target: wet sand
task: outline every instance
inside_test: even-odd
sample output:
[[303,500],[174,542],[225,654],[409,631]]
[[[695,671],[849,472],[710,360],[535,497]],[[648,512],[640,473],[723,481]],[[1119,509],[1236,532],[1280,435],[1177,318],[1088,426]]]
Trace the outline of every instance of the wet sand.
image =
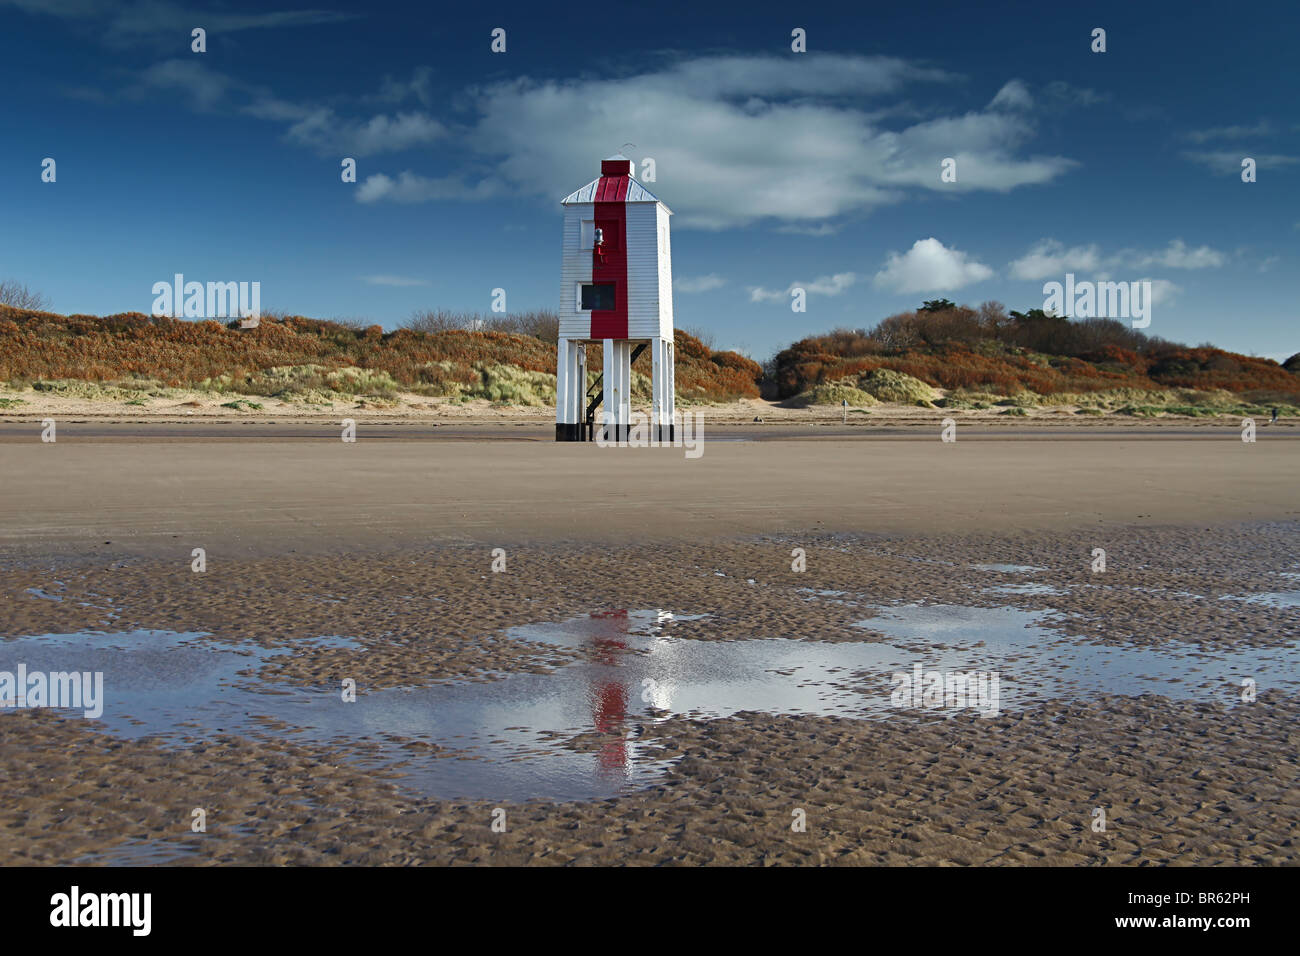
[[[720,444],[691,462],[679,450],[360,442],[5,445],[0,571],[0,652],[23,635],[150,629],[203,633],[202,643],[286,650],[243,676],[262,692],[329,690],[354,675],[363,694],[442,681],[492,682],[509,673],[547,674],[605,650],[540,643],[514,627],[636,607],[673,611],[662,632],[677,641],[883,642],[891,610],[917,604],[1038,611],[1063,648],[1157,648],[1219,655],[1255,648],[1295,658],[1300,609],[1256,598],[1297,590],[1300,447],[1290,442],[971,442],[847,442]],[[0,819],[0,862],[495,863],[1200,864],[1295,863],[1299,701],[1292,686],[1261,684],[1259,700],[1245,704],[1237,683],[1209,678],[1160,694],[1072,693],[985,718],[900,711],[879,719],[744,712],[720,718],[626,706],[580,727],[549,727],[554,746],[602,756],[669,763],[651,786],[604,799],[559,802],[428,797],[408,784],[428,761],[446,760],[458,742],[430,736],[386,740],[381,729],[321,742],[276,725],[226,734],[178,725],[168,734],[128,738],[95,721],[32,709],[0,714],[0,770],[8,784]],[[853,693],[879,696],[881,674],[842,674]],[[919,657],[942,650],[945,634],[899,644]],[[192,808],[208,809],[208,833],[190,833]],[[207,549],[207,571],[191,571],[191,548]],[[493,573],[491,547],[506,548],[507,570]],[[490,830],[493,808],[506,809],[506,833]],[[794,809],[806,811],[807,832],[790,830]],[[1106,832],[1091,829],[1097,806],[1107,810]],[[804,549],[807,570],[791,570],[793,549]],[[1095,548],[1106,549],[1106,570],[1095,570]]]
[[[355,752],[217,738],[182,750],[117,739],[45,712],[26,712],[0,720],[0,763],[12,788],[3,810],[0,850],[6,863],[125,862],[280,864],[728,864],[1131,865],[1294,864],[1300,800],[1296,763],[1296,702],[1262,697],[1254,707],[1231,709],[1154,698],[1107,698],[987,719],[862,721],[757,714],[710,722],[677,721],[655,728],[666,754],[681,754],[664,783],[630,797],[581,803],[414,800],[383,774],[357,768]],[[207,810],[207,833],[189,832],[193,807]],[[505,832],[491,830],[496,810],[505,810]],[[1093,831],[1097,808],[1105,810],[1105,831]],[[803,833],[791,828],[800,809],[807,823]]]
[[36,443],[5,445],[0,478],[5,488],[0,552],[129,553],[156,556],[205,546],[212,557],[377,549],[468,542],[508,548],[525,542],[687,540],[807,532],[918,533],[1272,520],[1300,514],[1300,443],[1279,440],[1246,444],[1237,439],[1088,442],[1052,441],[861,442],[839,441],[705,444],[701,458],[687,459],[682,448],[612,448],[558,443],[430,443],[366,441],[363,432],[358,442]]

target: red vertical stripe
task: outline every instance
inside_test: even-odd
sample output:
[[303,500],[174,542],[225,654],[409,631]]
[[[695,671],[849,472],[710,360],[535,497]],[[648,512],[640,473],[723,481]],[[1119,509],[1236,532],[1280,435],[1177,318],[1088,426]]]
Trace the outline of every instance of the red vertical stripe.
[[592,274],[593,284],[613,284],[615,288],[615,308],[611,310],[592,310],[590,336],[595,339],[626,339],[628,334],[627,275],[627,235],[625,202],[628,186],[628,176],[619,176],[602,176],[596,189],[595,226],[604,230],[605,248],[604,261],[594,260]]

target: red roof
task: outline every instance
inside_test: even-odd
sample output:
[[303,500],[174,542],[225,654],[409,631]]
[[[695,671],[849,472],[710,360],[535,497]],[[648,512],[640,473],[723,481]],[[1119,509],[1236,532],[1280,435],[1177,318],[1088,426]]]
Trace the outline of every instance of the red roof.
[[602,163],[602,177],[598,180],[595,195],[594,202],[622,202],[626,200],[630,180],[628,175],[609,175],[605,174]]
[[601,161],[601,177],[567,196],[561,203],[565,205],[598,202],[660,202],[657,198],[632,176],[634,166],[632,161],[619,154]]

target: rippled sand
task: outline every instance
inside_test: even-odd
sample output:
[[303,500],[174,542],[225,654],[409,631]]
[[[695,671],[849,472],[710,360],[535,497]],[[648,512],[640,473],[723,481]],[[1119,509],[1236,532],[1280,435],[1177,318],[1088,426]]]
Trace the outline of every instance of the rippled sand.
[[[152,631],[189,633],[195,646],[240,655],[229,727],[180,711],[172,727],[113,725],[40,709],[0,713],[0,767],[8,796],[0,810],[0,862],[1133,864],[1294,863],[1297,820],[1296,638],[1300,638],[1300,556],[1290,443],[1220,450],[1213,442],[1111,443],[983,443],[945,463],[936,444],[810,443],[707,450],[711,469],[676,480],[682,460],[661,458],[615,482],[618,459],[560,459],[549,445],[534,460],[430,446],[422,472],[402,454],[357,456],[343,466],[286,445],[261,457],[219,443],[152,452],[116,445],[97,471],[83,448],[42,484],[30,457],[4,465],[12,489],[0,542],[0,670],[29,635]],[[828,713],[733,711],[721,717],[679,710],[687,697],[640,686],[655,659],[646,643],[603,630],[629,609],[658,610],[653,639],[662,643],[786,641],[891,646],[903,659],[936,662],[959,645],[965,660],[1005,669],[1009,687],[1046,689],[1010,698],[998,715],[885,709],[890,670],[871,666],[818,673],[838,702]],[[350,676],[364,696],[458,680],[489,688],[516,674],[570,689],[575,667],[600,676],[578,719],[525,728],[538,739],[499,768],[512,785],[500,798],[434,796],[421,782],[434,762],[499,760],[475,743],[412,730],[411,718],[329,737],[297,731],[277,700],[330,696]],[[575,766],[621,781],[608,799],[527,800],[529,774],[562,751]],[[798,684],[813,659],[838,659],[810,649],[807,660],[771,665],[770,682]],[[605,622],[559,640],[536,624],[577,620]],[[1102,656],[1130,664],[1086,678],[1082,664]],[[1258,699],[1243,700],[1242,678],[1259,668]],[[263,481],[231,485],[241,460]],[[190,832],[193,808],[207,810],[207,833]],[[207,570],[191,571],[191,548],[207,548]],[[491,547],[506,548],[506,571],[493,573]],[[506,832],[492,832],[494,809],[505,810]],[[726,651],[708,658],[725,679]],[[1029,621],[1037,644],[1016,644]],[[1178,661],[1176,684],[1158,655]],[[690,706],[708,711],[707,687]]]

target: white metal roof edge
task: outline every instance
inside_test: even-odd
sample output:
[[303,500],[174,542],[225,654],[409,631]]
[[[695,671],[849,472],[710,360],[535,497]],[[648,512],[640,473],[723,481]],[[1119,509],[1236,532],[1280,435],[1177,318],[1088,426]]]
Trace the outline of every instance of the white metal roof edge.
[[[628,194],[624,202],[653,202],[663,204],[666,210],[671,214],[672,210],[634,178],[629,176],[629,187]],[[598,178],[570,194],[561,201],[562,205],[594,203],[595,189],[601,178]]]

